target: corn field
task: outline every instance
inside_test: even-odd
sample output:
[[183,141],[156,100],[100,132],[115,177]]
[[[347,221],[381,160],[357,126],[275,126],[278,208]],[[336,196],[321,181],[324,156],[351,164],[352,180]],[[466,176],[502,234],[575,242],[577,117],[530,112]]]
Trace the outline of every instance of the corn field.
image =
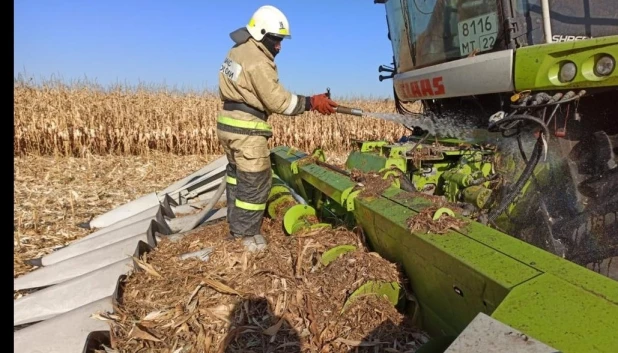
[[[140,88],[134,89],[118,86],[105,89],[90,83],[66,84],[55,82],[36,85],[16,80],[14,86],[14,156],[21,156],[26,154],[72,156],[79,157],[89,154],[102,155],[142,155],[154,151],[185,155],[223,154],[216,135],[216,115],[222,104],[214,92],[177,92],[164,89]],[[323,116],[312,111],[296,117],[290,117],[274,115],[269,118],[274,136],[269,140],[270,146],[287,145],[307,151],[320,146],[327,151],[340,152],[348,150],[355,139],[398,139],[406,130],[398,124],[373,118],[342,115]],[[367,112],[395,112],[395,106],[393,100],[375,100],[350,99],[338,102],[342,105],[357,107]]]

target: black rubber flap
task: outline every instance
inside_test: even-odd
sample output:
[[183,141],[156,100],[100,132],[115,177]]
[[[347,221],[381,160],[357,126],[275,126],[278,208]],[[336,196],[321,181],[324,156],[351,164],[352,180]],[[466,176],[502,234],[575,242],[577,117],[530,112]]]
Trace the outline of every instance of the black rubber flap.
[[82,353],[92,353],[96,350],[101,350],[103,345],[110,347],[111,345],[111,339],[109,331],[93,331],[87,336],[86,341],[83,348]]
[[146,234],[148,243],[152,247],[156,247],[157,243],[156,238],[157,233],[165,235],[169,235],[172,234],[172,231],[167,224],[164,219],[162,220],[152,220]]
[[179,205],[169,194],[165,194],[164,200],[163,201],[163,205],[167,207],[171,210],[171,207],[175,207]]
[[38,258],[31,259],[25,260],[23,261],[30,266],[43,267],[42,261],[42,257]]

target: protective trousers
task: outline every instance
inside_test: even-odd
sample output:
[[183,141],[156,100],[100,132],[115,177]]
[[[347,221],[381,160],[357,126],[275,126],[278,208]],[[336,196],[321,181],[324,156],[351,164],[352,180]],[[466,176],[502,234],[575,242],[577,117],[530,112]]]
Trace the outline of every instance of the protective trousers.
[[[266,206],[267,199],[271,188],[272,178],[270,155],[266,136],[250,134],[251,130],[234,125],[234,119],[226,119],[219,116],[217,135],[226,155],[228,162],[226,169],[227,215],[230,231],[235,237],[259,235]],[[237,121],[237,125],[244,122]]]

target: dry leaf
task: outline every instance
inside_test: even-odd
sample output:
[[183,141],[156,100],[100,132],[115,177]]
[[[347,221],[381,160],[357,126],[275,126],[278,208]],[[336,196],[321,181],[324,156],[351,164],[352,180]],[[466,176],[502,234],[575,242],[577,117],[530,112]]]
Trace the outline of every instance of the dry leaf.
[[381,344],[385,344],[389,342],[373,342],[361,341],[349,340],[341,338],[337,338],[336,340],[335,338],[335,342],[341,343],[349,346],[362,347],[368,347],[375,346]]
[[284,319],[282,316],[277,323],[268,328],[263,331],[264,334],[270,336],[275,336],[280,329],[284,321]]
[[219,292],[226,294],[232,294],[240,296],[242,296],[242,294],[234,289],[224,284],[219,281],[209,278],[205,278],[203,281],[205,284],[218,291]]
[[147,273],[159,278],[163,278],[162,277],[150,264],[146,263],[139,259],[133,256],[132,257],[139,267],[146,271]]
[[142,321],[154,321],[160,318],[161,318],[167,314],[167,312],[161,311],[154,311],[147,314],[143,319],[142,317]]
[[129,333],[129,338],[134,338],[153,341],[158,342],[162,341],[161,340],[150,333],[142,326],[138,324],[135,324]]

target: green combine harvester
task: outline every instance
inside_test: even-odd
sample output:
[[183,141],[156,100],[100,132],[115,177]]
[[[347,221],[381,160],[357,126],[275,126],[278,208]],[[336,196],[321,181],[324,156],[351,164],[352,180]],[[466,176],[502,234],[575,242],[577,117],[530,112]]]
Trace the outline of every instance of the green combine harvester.
[[[588,264],[609,266],[618,252],[618,126],[613,119],[618,108],[618,14],[614,1],[559,0],[549,1],[506,0],[374,0],[385,5],[388,33],[393,49],[393,66],[381,66],[379,71],[390,73],[379,80],[392,79],[398,113],[411,116],[406,125],[412,133],[398,141],[359,141],[348,157],[344,169],[327,164],[320,149],[310,154],[285,146],[273,148],[273,171],[308,202],[307,214],[317,214],[321,221],[361,226],[372,248],[381,255],[403,265],[416,300],[408,308],[420,326],[435,337],[426,349],[435,352],[618,352],[618,272],[613,280],[583,267]],[[436,126],[454,123],[467,127],[475,141],[433,135],[426,129],[414,125],[414,116],[405,103],[421,101],[425,116],[430,116]],[[444,234],[410,230],[409,218],[426,211],[437,221],[446,213],[469,222]],[[353,177],[354,171],[379,175],[393,184],[375,196],[359,197],[365,186]],[[513,329],[550,347],[545,350],[502,340]],[[300,217],[297,210],[290,210],[290,224]],[[444,207],[437,195],[455,207]]]
[[[281,205],[295,204],[285,213],[284,228],[290,236],[303,229],[334,226],[359,227],[373,251],[403,267],[411,293],[381,282],[362,286],[362,293],[385,295],[433,338],[416,352],[463,353],[526,352],[567,353],[618,352],[618,273],[608,270],[605,276],[586,266],[611,268],[611,259],[618,256],[618,126],[614,118],[618,102],[618,13],[614,0],[374,0],[384,6],[393,55],[393,66],[381,66],[380,81],[392,78],[396,107],[410,133],[397,141],[357,141],[344,166],[328,165],[323,150],[301,151],[287,145],[272,148],[273,185],[267,211],[270,215]],[[14,280],[15,290],[40,289],[14,302],[15,352],[86,353],[110,343],[107,323],[89,318],[97,310],[112,311],[119,298],[119,284],[132,262],[125,254],[141,255],[156,245],[161,236],[180,236],[189,228],[224,217],[225,210],[212,207],[223,196],[215,190],[225,179],[224,157],[162,190],[145,195],[94,219],[84,226],[98,229],[92,234],[30,263],[42,267]],[[462,136],[445,136],[433,127],[456,125]],[[200,220],[189,211],[197,204],[209,215]],[[411,112],[407,104],[421,101],[423,113]],[[332,257],[349,250],[344,246],[327,254]],[[343,107],[339,112],[357,114],[360,110]]]

